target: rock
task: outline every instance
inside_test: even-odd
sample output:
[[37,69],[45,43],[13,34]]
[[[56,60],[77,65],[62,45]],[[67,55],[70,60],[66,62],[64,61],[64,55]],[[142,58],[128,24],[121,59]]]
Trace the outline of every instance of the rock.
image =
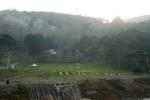
[[41,100],[54,100],[53,96],[49,95],[50,96],[46,96]]

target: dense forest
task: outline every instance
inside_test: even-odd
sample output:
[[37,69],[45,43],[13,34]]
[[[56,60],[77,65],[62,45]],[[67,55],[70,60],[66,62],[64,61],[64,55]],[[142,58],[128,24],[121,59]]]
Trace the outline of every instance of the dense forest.
[[117,17],[111,22],[105,22],[105,20],[101,18],[95,18],[85,17],[78,15],[71,15],[54,13],[46,12],[21,12],[13,10],[6,10],[0,12],[0,53],[1,65],[7,64],[5,58],[9,58],[11,63],[29,64],[30,63],[55,63],[53,62],[62,63],[89,62],[98,61],[105,62],[118,67],[125,67],[133,69],[138,68],[144,70],[149,69],[149,65],[150,59],[149,60],[150,50],[150,20],[145,20],[138,22],[131,21],[127,22],[118,17]]

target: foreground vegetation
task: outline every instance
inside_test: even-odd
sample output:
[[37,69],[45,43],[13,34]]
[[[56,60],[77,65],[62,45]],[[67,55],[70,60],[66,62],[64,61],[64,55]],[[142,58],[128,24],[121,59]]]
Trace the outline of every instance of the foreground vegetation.
[[9,89],[10,87],[7,88],[6,89],[5,93],[2,95],[0,97],[1,100],[29,100],[28,96],[28,92],[26,86],[23,84],[19,84],[16,86],[11,87],[12,88],[14,89]]

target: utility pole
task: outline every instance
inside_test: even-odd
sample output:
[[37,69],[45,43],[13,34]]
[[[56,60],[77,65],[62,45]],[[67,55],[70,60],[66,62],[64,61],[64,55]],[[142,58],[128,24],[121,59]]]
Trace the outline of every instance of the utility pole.
[[147,61],[148,68],[150,68],[149,63],[149,57],[147,55],[146,63]]
[[78,15],[78,8],[75,8],[75,14]]
[[138,63],[138,59],[136,57],[136,64],[137,68],[139,68]]

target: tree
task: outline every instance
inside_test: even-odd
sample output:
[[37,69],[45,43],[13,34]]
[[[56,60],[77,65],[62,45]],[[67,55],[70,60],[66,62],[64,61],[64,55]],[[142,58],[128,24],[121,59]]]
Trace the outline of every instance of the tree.
[[45,49],[45,38],[40,34],[34,34],[36,35],[30,34],[32,35],[27,35],[24,40],[24,42],[27,47],[28,48],[31,55],[38,55],[42,53]]
[[149,37],[150,39],[150,34],[143,32],[141,32],[135,29],[128,29],[130,30],[121,31],[120,33],[116,34],[108,35],[102,38],[101,37],[100,45],[101,49],[104,54],[103,57],[107,63],[108,62],[116,66],[132,68],[136,68],[137,69],[141,68],[145,70],[145,68],[147,68],[149,66],[148,55],[150,52],[150,42]]
[[0,37],[0,46],[1,50],[12,51],[12,49],[14,49],[17,44],[16,40],[9,35],[7,34],[1,34]]
[[15,55],[16,49],[15,51],[17,44],[16,40],[11,37],[10,35],[6,34],[1,34],[0,37],[0,60],[1,62],[0,63],[6,65],[7,64],[8,65],[12,62],[14,62],[16,57]]

